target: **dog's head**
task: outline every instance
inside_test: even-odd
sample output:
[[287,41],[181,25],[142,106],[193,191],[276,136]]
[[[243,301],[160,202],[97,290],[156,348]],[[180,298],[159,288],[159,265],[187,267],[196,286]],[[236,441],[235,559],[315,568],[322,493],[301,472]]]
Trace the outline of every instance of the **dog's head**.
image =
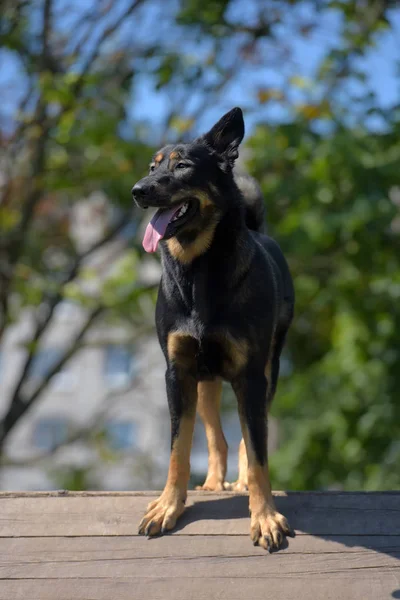
[[209,132],[190,143],[165,146],[155,154],[151,163],[149,175],[137,182],[132,189],[134,199],[140,208],[155,207],[159,208],[147,228],[143,243],[146,252],[155,252],[161,239],[168,240],[176,238],[178,245],[183,247],[193,245],[204,232],[213,232],[219,220],[227,209],[227,199],[226,194],[233,183],[232,169],[238,154],[238,147],[244,136],[244,123],[241,108],[234,108],[220,119]]

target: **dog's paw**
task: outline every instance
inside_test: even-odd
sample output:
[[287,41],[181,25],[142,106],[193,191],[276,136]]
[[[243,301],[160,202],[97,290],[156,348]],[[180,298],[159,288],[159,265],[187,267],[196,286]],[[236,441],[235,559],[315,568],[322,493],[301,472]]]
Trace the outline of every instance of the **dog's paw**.
[[178,517],[184,512],[185,506],[185,502],[180,495],[172,493],[163,493],[159,498],[148,505],[147,510],[139,525],[138,532],[141,535],[145,535],[150,537],[162,534],[172,529],[176,524]]
[[248,489],[247,483],[243,481],[239,480],[235,482],[230,483],[226,482],[224,484],[224,489],[230,491],[242,492],[246,492]]
[[203,485],[199,486],[196,486],[196,490],[212,491],[216,492],[221,491],[223,491],[228,488],[225,487],[226,483],[222,478],[215,476],[210,476],[212,477],[207,477]]
[[270,509],[267,508],[260,513],[251,515],[251,523],[250,536],[254,545],[259,545],[270,552],[281,548],[286,536],[294,537],[294,533],[291,529],[287,520],[283,515]]

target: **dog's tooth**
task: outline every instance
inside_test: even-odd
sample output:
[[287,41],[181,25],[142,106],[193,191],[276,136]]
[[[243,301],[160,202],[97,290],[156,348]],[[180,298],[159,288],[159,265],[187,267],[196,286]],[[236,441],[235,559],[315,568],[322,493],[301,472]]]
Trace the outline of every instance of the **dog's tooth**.
[[189,207],[188,203],[185,203],[174,216],[172,219],[172,222],[177,220],[178,219],[186,213]]

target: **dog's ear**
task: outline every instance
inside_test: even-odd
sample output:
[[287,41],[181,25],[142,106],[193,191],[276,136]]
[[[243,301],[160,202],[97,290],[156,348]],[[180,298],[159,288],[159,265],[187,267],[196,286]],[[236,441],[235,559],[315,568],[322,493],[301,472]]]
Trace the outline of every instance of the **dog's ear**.
[[234,162],[238,157],[238,148],[244,136],[245,130],[242,110],[237,106],[227,113],[214,125],[210,131],[203,136],[203,138],[209,146],[213,148],[216,152],[226,159],[229,164],[233,166]]

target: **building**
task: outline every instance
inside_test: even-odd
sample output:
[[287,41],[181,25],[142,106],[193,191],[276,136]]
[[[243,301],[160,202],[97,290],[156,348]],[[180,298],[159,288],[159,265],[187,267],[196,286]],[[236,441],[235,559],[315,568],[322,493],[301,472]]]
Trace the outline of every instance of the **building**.
[[[99,322],[88,331],[83,346],[51,381],[46,390],[15,427],[6,442],[5,453],[8,466],[3,467],[0,476],[0,490],[42,490],[66,487],[101,489],[151,489],[163,487],[168,465],[170,441],[170,425],[164,380],[165,362],[153,331],[137,340],[134,328],[122,323]],[[66,299],[58,305],[50,326],[31,366],[28,383],[34,390],[62,355],[67,343],[87,318],[87,310],[79,303]],[[8,405],[22,366],[33,325],[33,311],[27,310],[13,327],[9,328],[1,349],[0,362],[0,411],[4,412]],[[73,206],[70,222],[70,234],[79,252],[84,252],[101,238],[112,213],[106,198],[101,193],[97,193]],[[89,297],[96,294],[101,284],[117,268],[119,261],[128,259],[127,231],[119,238],[101,247],[88,258],[86,266],[95,274],[87,280],[79,281],[79,290]],[[240,438],[239,421],[235,411],[224,416],[226,436],[230,447],[229,465],[230,477],[236,479],[237,449]],[[202,426],[197,422],[192,453],[192,470],[199,482],[207,470],[207,449]],[[149,257],[140,265],[140,278],[147,283],[158,281],[160,274],[159,262]]]

